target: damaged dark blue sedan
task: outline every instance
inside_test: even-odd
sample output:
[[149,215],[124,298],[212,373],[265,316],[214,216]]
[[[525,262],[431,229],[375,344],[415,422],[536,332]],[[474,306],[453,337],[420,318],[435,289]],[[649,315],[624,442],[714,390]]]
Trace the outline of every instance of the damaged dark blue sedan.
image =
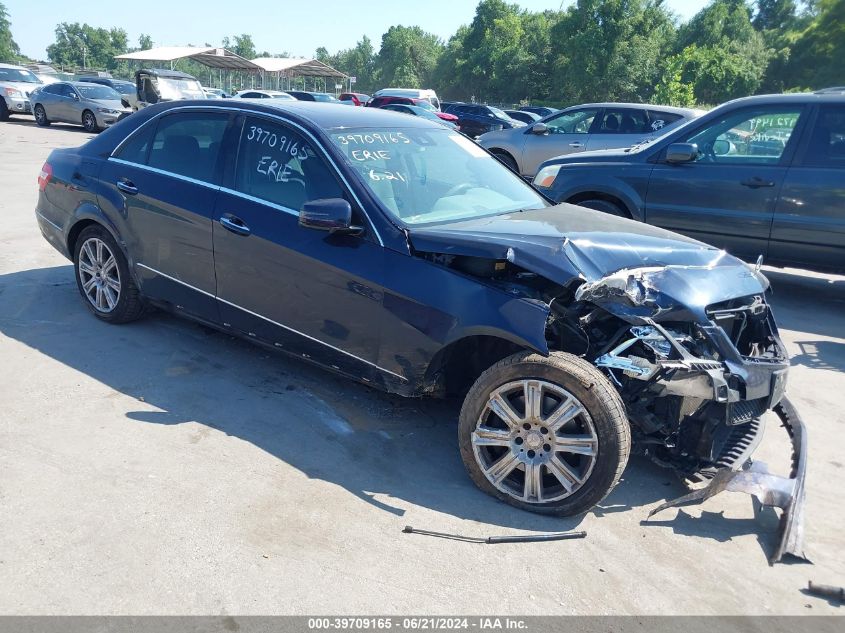
[[[784,536],[779,553],[800,553],[805,441],[802,424],[784,396],[789,363],[766,299],[768,283],[759,271],[719,250],[658,228],[565,204],[554,206],[468,138],[425,120],[377,110],[295,102],[174,103],[148,107],[76,149],[55,149],[40,174],[37,220],[46,240],[74,262],[77,285],[87,308],[102,321],[122,324],[142,317],[150,306],[166,309],[304,359],[386,391],[405,395],[463,396],[458,442],[471,479],[485,492],[526,510],[565,515],[583,513],[601,501],[619,480],[633,445],[689,479],[712,482],[683,501],[693,501],[724,489],[757,492],[764,502],[784,508]],[[788,479],[745,467],[763,432],[762,414],[775,407],[793,437],[794,469]]]

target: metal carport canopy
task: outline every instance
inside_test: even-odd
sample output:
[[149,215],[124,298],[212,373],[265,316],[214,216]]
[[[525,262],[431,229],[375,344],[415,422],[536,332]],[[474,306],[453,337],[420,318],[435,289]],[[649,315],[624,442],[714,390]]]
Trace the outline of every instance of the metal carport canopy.
[[186,58],[194,60],[208,67],[218,69],[261,73],[264,69],[260,66],[224,48],[218,47],[199,47],[183,46],[181,47],[160,47],[114,56],[119,60],[140,61],[171,62]]
[[320,61],[313,59],[261,57],[252,60],[252,63],[257,65],[266,72],[282,74],[292,76],[331,77],[345,79],[347,75]]

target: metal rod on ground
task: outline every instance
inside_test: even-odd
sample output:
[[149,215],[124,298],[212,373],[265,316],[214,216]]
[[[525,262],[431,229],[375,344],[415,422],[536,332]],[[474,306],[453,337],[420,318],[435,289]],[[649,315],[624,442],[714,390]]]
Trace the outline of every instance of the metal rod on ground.
[[845,603],[845,588],[813,583],[812,581],[808,581],[808,593],[817,596]]
[[413,533],[428,536],[479,543],[490,544],[515,543],[542,542],[563,540],[585,538],[587,535],[585,531],[562,532],[528,535],[497,536],[481,537],[475,537],[417,529],[407,525],[402,531],[405,533]]

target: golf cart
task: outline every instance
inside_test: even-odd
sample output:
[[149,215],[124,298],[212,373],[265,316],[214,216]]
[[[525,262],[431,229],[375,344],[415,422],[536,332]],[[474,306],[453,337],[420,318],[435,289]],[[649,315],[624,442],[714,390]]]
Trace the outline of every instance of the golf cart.
[[162,69],[141,69],[135,73],[136,94],[125,96],[123,102],[135,110],[164,101],[196,99],[206,99],[207,97],[200,83],[195,77],[178,71]]

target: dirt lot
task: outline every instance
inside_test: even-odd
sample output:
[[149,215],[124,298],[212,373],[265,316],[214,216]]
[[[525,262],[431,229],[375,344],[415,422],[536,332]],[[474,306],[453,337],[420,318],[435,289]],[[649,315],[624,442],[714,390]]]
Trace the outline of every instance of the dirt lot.
[[[66,126],[41,129],[25,119],[0,125],[0,405],[0,614],[152,614],[462,613],[467,614],[817,614],[842,612],[828,602],[802,594],[807,581],[845,585],[845,499],[840,492],[845,471],[845,278],[771,269],[774,303],[793,361],[789,394],[808,422],[811,445],[807,498],[807,552],[815,564],[767,565],[777,521],[770,511],[755,513],[750,497],[727,493],[699,507],[669,511],[644,524],[649,509],[684,490],[668,473],[641,459],[633,459],[621,483],[601,507],[584,517],[562,521],[515,511],[476,490],[464,472],[456,447],[456,406],[387,396],[162,313],[130,326],[107,326],[90,316],[77,293],[71,266],[41,238],[33,216],[38,171],[52,147],[80,145],[88,135]],[[540,544],[482,545],[402,534],[404,525],[476,536],[579,528],[589,532],[586,540]],[[788,442],[773,417],[759,457],[785,471]]]

